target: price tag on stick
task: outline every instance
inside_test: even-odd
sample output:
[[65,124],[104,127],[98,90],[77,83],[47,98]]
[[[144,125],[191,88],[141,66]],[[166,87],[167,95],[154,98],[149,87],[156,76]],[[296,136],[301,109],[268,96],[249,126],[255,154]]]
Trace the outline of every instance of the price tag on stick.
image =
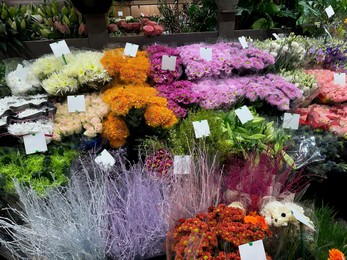
[[244,124],[248,122],[249,121],[253,120],[253,116],[248,107],[247,106],[243,106],[240,108],[235,110],[235,112],[242,124]]
[[123,11],[118,11],[118,15],[119,17],[123,17]]
[[202,47],[200,49],[200,57],[207,61],[212,61],[212,48]]
[[136,57],[139,46],[140,45],[130,43],[126,43],[124,50],[124,53],[123,53],[125,56]]
[[95,158],[95,161],[99,166],[104,168],[106,169],[111,167],[115,164],[115,160],[111,154],[105,149]]
[[243,36],[238,38],[241,45],[243,49],[244,49],[249,47],[245,37]]
[[327,14],[328,18],[332,17],[335,13],[334,10],[331,5],[329,6],[325,9],[325,11]]
[[189,174],[191,169],[192,163],[192,157],[189,155],[186,155],[182,156],[174,156],[174,174]]
[[23,65],[19,64],[18,64],[16,69],[15,72],[14,71],[16,77],[19,78],[20,81],[24,83],[27,81],[27,78],[29,70],[27,67],[23,67]]
[[206,137],[210,135],[210,129],[207,120],[203,120],[201,121],[197,121],[193,122],[193,124],[195,135],[197,139],[204,137]]
[[39,152],[43,152],[47,151],[47,146],[45,136],[43,132],[38,132],[38,133],[26,135],[24,136],[23,137],[25,148],[26,154],[31,154]]
[[285,113],[284,112],[283,127],[284,128],[297,130],[299,127],[300,116],[299,114]]
[[343,86],[346,84],[346,74],[344,73],[334,73],[334,84],[337,84]]
[[76,96],[68,96],[67,99],[68,108],[68,112],[72,113],[77,112],[84,112],[85,110],[85,99],[84,95],[78,95]]
[[69,48],[65,40],[61,40],[63,41],[60,41],[53,43],[50,44],[50,48],[51,48],[53,52],[56,57],[62,57],[66,65],[67,63],[65,57],[66,54],[70,54],[71,53]]
[[240,256],[241,260],[266,260],[266,255],[264,247],[263,242],[262,240],[258,240],[256,241],[247,243],[247,244],[240,245],[239,248]]
[[176,62],[177,58],[178,57],[174,56],[163,55],[162,58],[162,68],[161,66],[162,70],[164,70],[175,71],[176,69]]

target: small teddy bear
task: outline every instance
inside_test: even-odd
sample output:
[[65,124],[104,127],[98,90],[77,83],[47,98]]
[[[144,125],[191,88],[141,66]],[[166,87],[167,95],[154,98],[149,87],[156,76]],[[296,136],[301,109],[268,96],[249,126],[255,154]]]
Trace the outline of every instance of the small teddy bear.
[[260,213],[265,219],[268,225],[278,227],[284,226],[288,226],[289,223],[294,223],[292,224],[298,225],[298,221],[294,214],[294,210],[297,217],[299,214],[302,219],[299,221],[304,221],[308,223],[313,227],[313,223],[308,217],[304,215],[304,209],[300,206],[294,203],[290,202],[282,202],[275,200],[266,203],[261,209]]

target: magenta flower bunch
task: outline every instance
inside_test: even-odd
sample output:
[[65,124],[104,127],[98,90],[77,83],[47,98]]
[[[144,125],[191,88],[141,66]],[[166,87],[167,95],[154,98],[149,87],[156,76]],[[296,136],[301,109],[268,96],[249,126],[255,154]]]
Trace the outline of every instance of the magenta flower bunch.
[[[162,84],[167,84],[171,83],[176,80],[179,79],[182,73],[182,61],[180,57],[177,49],[161,45],[154,45],[148,47],[147,52],[148,52],[151,64],[150,71],[150,77],[155,83]],[[162,59],[163,55],[172,56],[177,56],[176,63],[176,67],[175,71],[166,70],[162,70]]]
[[147,156],[145,159],[144,166],[147,171],[151,173],[159,176],[163,176],[171,173],[172,175],[173,159],[173,155],[168,150],[164,149],[159,149],[159,150],[152,154]]
[[[178,48],[185,70],[188,80],[200,79],[208,77],[216,77],[221,78],[228,77],[231,75],[242,73],[252,73],[259,72],[270,65],[274,65],[275,61],[274,57],[268,53],[253,47],[243,49],[239,43],[219,43],[211,45],[205,44],[195,44],[183,46]],[[200,52],[201,48],[212,48],[212,60],[208,61],[201,57]]]
[[194,84],[189,81],[177,81],[171,84],[156,85],[156,88],[161,96],[165,97],[168,101],[168,108],[173,111],[178,118],[182,118],[186,116],[190,105],[199,103],[200,94],[194,91],[193,88]]
[[293,84],[288,82],[282,77],[271,74],[268,74],[263,76],[256,75],[245,77],[234,77],[229,79],[209,80],[203,80],[194,84],[194,92],[200,95],[200,106],[206,109],[229,108],[242,98],[245,98],[252,102],[260,100],[264,101],[280,110],[289,110],[291,102],[302,97],[301,91]]

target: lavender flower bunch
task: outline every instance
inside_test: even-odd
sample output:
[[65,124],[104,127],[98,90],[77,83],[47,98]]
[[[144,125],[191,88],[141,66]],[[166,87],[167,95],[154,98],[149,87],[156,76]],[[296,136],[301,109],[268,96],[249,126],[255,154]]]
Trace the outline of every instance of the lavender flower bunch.
[[165,97],[168,101],[168,108],[172,110],[175,113],[176,117],[182,118],[186,116],[188,111],[188,107],[199,102],[199,93],[193,92],[193,84],[189,81],[177,81],[172,84],[161,85],[157,85],[156,88],[159,92],[159,95]]
[[[150,78],[156,83],[160,84],[171,83],[176,80],[179,79],[182,73],[182,61],[180,57],[177,49],[168,47],[161,45],[155,45],[148,47],[147,52],[148,52],[151,64],[150,71]],[[176,67],[175,71],[166,70],[162,70],[162,59],[163,55],[173,56],[177,56],[176,63]]]
[[[268,53],[255,48],[242,49],[240,44],[234,43],[218,43],[213,45],[201,44],[193,44],[178,48],[183,64],[185,67],[185,72],[189,80],[200,79],[208,77],[217,77],[221,78],[230,76],[231,74],[250,72],[258,72],[270,65],[273,65],[275,61],[273,56]],[[212,48],[212,61],[207,61],[200,56],[200,48]]]
[[237,77],[221,80],[206,80],[195,83],[194,90],[196,93],[200,93],[200,106],[206,109],[229,108],[242,98],[246,98],[252,102],[260,100],[264,101],[277,108],[280,110],[289,110],[291,102],[302,97],[301,91],[293,84],[288,82],[282,77],[272,74],[268,74],[264,76],[259,76]]
[[33,189],[24,187],[16,182],[15,185],[23,211],[11,208],[26,224],[18,224],[13,220],[5,218],[0,218],[0,227],[5,230],[12,240],[5,240],[0,237],[0,243],[10,251],[18,259],[88,259],[92,260],[97,259],[106,259],[106,234],[104,230],[107,229],[106,206],[106,183],[104,178],[100,178],[96,181],[92,181],[88,176],[88,173],[84,171],[81,175],[85,178],[74,178],[65,189],[55,189],[46,197],[39,197]]

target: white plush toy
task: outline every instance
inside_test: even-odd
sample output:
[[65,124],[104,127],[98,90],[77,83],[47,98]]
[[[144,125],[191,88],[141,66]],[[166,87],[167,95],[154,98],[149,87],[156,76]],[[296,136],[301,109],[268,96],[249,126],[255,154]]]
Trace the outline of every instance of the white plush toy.
[[299,223],[297,219],[294,215],[294,210],[296,215],[300,215],[301,221],[303,220],[313,227],[313,223],[308,217],[304,215],[304,209],[300,206],[294,203],[290,202],[282,202],[274,200],[266,203],[261,209],[260,213],[265,219],[268,225],[277,227],[286,226],[290,223],[297,224]]

